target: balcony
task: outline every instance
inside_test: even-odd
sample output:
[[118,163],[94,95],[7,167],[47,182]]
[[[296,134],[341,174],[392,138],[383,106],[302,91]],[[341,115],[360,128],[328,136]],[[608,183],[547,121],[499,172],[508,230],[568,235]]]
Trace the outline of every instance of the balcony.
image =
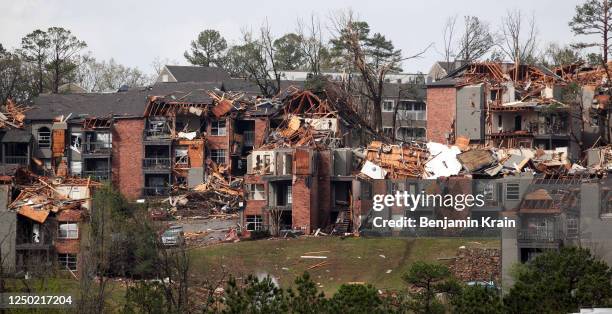
[[558,242],[564,239],[562,232],[559,230],[547,230],[528,228],[523,228],[518,230],[517,238],[519,241],[530,242]]
[[165,196],[169,195],[171,188],[166,186],[156,186],[152,187],[143,187],[142,192],[143,196]]
[[23,166],[28,165],[29,160],[28,156],[4,156],[4,163],[6,164],[25,165]]
[[171,159],[169,158],[144,158],[143,161],[143,169],[150,170],[169,170],[171,165]]
[[96,141],[94,142],[87,142],[83,144],[82,149],[82,154],[85,155],[103,155],[107,156],[111,154],[112,150],[112,144],[109,142]]
[[111,176],[111,174],[110,170],[86,170],[88,171],[83,171],[82,176],[83,177],[88,178],[86,177],[90,177],[94,180],[99,181],[106,181],[110,180]]
[[397,119],[402,120],[426,120],[426,111],[422,110],[414,111],[416,110],[398,110],[397,115]]

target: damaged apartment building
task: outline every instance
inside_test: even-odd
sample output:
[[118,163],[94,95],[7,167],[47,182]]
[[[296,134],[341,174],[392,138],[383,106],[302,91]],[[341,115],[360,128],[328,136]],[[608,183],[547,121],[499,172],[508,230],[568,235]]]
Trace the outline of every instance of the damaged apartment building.
[[583,113],[571,97],[567,82],[560,76],[544,67],[490,62],[483,63],[468,63],[449,73],[447,77],[428,84],[427,89],[428,111],[428,121],[427,138],[431,141],[443,143],[454,143],[457,138],[467,138],[470,143],[502,148],[528,148],[550,150],[561,147],[567,147],[571,159],[579,159],[582,152],[580,145],[588,145],[582,142],[584,129],[581,122]]
[[247,158],[247,171],[244,181],[247,196],[246,207],[241,213],[242,224],[248,232],[265,229],[274,231],[293,230],[308,234],[319,229],[329,232],[343,233],[355,230],[359,227],[354,225],[355,217],[360,214],[362,196],[366,193],[368,184],[354,174],[360,163],[355,156],[364,154],[363,149],[354,149],[350,147],[363,147],[377,136],[354,110],[351,103],[341,96],[341,92],[329,86],[323,94],[315,94],[311,91],[293,90],[286,93],[282,99],[282,107],[274,114],[270,116],[270,124],[276,127],[267,134],[262,146],[258,147]]

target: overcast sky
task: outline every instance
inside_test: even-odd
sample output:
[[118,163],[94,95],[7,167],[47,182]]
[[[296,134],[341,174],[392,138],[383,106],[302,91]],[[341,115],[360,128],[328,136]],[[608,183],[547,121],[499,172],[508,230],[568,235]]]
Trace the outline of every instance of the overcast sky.
[[568,22],[574,14],[574,7],[583,0],[519,0],[509,1],[475,0],[361,1],[355,0],[261,1],[128,1],[102,0],[104,1],[0,0],[0,43],[9,48],[18,47],[21,38],[34,29],[58,26],[70,29],[77,37],[87,42],[89,49],[97,59],[114,59],[123,64],[137,67],[146,72],[152,72],[151,63],[155,57],[166,58],[185,64],[183,53],[200,30],[212,28],[217,29],[230,43],[237,42],[244,27],[258,28],[267,19],[275,35],[295,30],[297,18],[307,18],[314,13],[325,23],[334,11],[350,8],[363,20],[367,21],[373,31],[383,33],[406,55],[411,55],[433,42],[437,45],[428,51],[423,58],[404,63],[402,68],[408,72],[427,72],[432,63],[441,58],[442,29],[447,16],[475,15],[488,22],[497,30],[501,16],[508,10],[518,8],[529,14],[535,14],[541,41],[563,43],[576,41],[568,26]]

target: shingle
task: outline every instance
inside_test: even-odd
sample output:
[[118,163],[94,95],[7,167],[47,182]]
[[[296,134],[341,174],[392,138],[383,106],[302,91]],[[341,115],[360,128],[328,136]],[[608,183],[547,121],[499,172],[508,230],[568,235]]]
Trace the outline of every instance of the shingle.
[[221,68],[213,67],[191,66],[175,66],[167,65],[166,67],[178,82],[219,82],[230,79],[230,76],[228,72]]

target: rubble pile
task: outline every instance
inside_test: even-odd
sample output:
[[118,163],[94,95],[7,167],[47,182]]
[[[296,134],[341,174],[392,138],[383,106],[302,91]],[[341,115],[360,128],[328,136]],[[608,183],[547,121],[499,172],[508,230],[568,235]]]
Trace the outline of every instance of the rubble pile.
[[501,283],[501,254],[500,249],[480,248],[467,248],[463,247],[458,250],[457,256],[454,261],[449,267],[454,277],[464,282],[476,281],[483,282],[488,282],[492,281],[496,283]]
[[[378,141],[374,141],[367,147],[365,159],[367,160],[362,169],[361,173],[373,179],[384,179],[388,173],[391,179],[400,178],[414,178],[422,176],[424,169],[424,165],[427,160],[429,153],[424,145],[417,143],[413,143],[397,145],[391,145]],[[380,167],[380,170],[375,167]]]
[[3,111],[0,111],[0,128],[4,128],[8,126],[15,128],[23,128],[25,119],[26,117],[25,112],[32,108],[22,105],[18,105],[10,99],[8,99]]
[[[33,183],[21,187],[21,192],[8,207],[10,209],[41,224],[45,222],[50,213],[56,214],[65,210],[78,210],[90,199],[89,188],[100,185],[100,183],[89,179],[71,178],[62,178],[60,177],[52,179],[45,177],[32,176]],[[84,186],[83,191],[78,191],[77,186]],[[80,198],[74,195],[81,193]]]

